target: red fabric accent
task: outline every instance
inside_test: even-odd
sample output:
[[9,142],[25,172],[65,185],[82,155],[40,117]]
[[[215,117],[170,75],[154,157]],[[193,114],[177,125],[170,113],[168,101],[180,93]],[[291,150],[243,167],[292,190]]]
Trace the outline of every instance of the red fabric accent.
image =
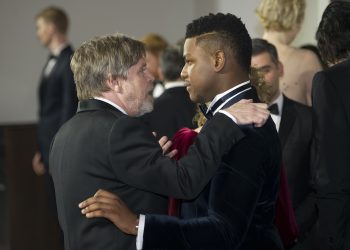
[[275,225],[277,228],[280,236],[285,247],[286,246],[290,246],[294,244],[299,234],[299,229],[296,221],[291,199],[291,196],[288,188],[288,184],[285,169],[283,165],[281,168],[280,179],[279,190],[277,199],[276,204],[276,210]]
[[[183,128],[176,132],[176,133],[172,139],[173,145],[172,144],[172,149],[176,149],[179,151],[178,152],[174,158],[178,160],[183,156],[187,154],[188,149],[193,143],[197,134],[198,133],[188,128]],[[173,198],[170,197],[168,203],[168,215],[173,216],[179,217],[180,216],[180,212],[181,200]]]

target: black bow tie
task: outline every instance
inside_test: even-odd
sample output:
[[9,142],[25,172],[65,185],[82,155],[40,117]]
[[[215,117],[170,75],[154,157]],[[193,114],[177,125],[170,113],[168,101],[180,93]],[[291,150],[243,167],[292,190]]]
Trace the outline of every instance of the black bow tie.
[[273,103],[275,104],[270,105],[268,108],[271,113],[271,114],[278,115],[279,115],[279,111],[277,103]]
[[58,57],[52,54],[50,54],[48,60],[54,59],[58,59],[56,58]]

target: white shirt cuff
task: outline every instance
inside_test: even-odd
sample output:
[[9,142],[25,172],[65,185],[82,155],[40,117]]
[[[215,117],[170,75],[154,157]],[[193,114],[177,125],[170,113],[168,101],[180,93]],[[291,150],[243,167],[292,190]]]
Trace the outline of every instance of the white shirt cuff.
[[136,241],[136,249],[138,250],[142,250],[143,248],[143,239],[145,223],[145,215],[141,214],[139,216],[139,220],[137,236]]
[[237,121],[235,117],[228,112],[227,112],[223,110],[221,110],[217,111],[229,117],[233,122],[237,124]]

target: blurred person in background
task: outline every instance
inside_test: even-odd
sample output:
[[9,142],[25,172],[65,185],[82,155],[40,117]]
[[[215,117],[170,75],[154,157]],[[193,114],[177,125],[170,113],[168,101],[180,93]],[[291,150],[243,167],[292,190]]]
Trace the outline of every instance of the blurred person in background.
[[77,99],[74,81],[72,72],[70,68],[70,59],[73,53],[73,48],[69,45],[67,35],[69,24],[67,15],[63,9],[55,7],[47,7],[39,12],[35,17],[36,25],[36,33],[40,42],[49,52],[49,56],[42,71],[40,79],[38,91],[39,103],[39,121],[37,131],[38,144],[39,150],[35,154],[32,162],[34,172],[39,176],[44,174],[50,209],[57,221],[57,214],[54,188],[51,176],[48,171],[49,163],[49,152],[51,141],[61,125],[75,114],[77,107]]
[[322,71],[316,74],[313,80],[312,100],[314,114],[315,164],[316,167],[315,180],[317,195],[317,206],[319,210],[319,218],[321,245],[320,249],[325,250],[333,249],[340,250],[350,250],[350,135],[350,57],[350,2],[338,1],[332,1],[325,10],[317,30],[316,38],[321,55],[324,61],[328,64],[329,68]]
[[160,61],[159,63],[161,53],[168,45],[168,43],[165,38],[164,39],[161,35],[154,33],[150,33],[139,39],[145,44],[146,52],[146,57],[147,65],[148,69],[153,76],[154,78],[154,82],[153,97],[157,98],[158,97],[164,92],[164,87],[161,79],[159,73],[161,69],[160,68]]
[[264,28],[264,32],[262,38],[273,44],[277,49],[280,60],[284,66],[284,74],[281,78],[280,83],[280,89],[288,98],[306,105],[311,106],[311,97],[312,79],[315,73],[321,70],[321,66],[315,54],[310,51],[293,47],[291,44],[299,32],[304,18],[305,8],[305,0],[262,0],[256,11],[257,14]]
[[290,242],[284,240],[285,246],[289,249],[293,249],[318,250],[312,245],[314,242],[314,238],[310,238],[310,231],[316,232],[315,227],[317,219],[317,214],[315,200],[315,195],[311,186],[311,163],[312,123],[312,109],[307,106],[289,99],[281,93],[279,85],[280,77],[283,76],[283,65],[279,60],[275,46],[263,39],[256,38],[252,42],[253,51],[252,54],[252,66],[259,70],[269,88],[271,98],[268,103],[272,118],[276,125],[282,147],[282,157],[288,181],[288,187],[290,191],[292,200],[293,208],[299,230],[298,241]]

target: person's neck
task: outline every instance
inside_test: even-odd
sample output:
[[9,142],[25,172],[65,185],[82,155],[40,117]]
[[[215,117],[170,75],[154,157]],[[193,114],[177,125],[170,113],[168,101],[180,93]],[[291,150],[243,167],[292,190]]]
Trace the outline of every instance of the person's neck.
[[276,102],[276,101],[281,94],[280,90],[279,92],[278,90],[271,99],[270,103],[269,101],[269,105],[270,105],[275,102]]
[[[249,77],[248,74],[244,73],[238,74],[238,73],[231,77],[225,78],[220,81],[219,82],[218,86],[220,86],[215,96],[228,90],[244,82],[249,81]],[[220,83],[221,81],[221,85]]]
[[289,40],[287,35],[285,32],[273,31],[265,31],[263,34],[262,38],[273,44],[277,47],[288,46],[289,44]]
[[103,98],[113,103],[121,108],[127,115],[132,116],[138,116],[138,114],[134,112],[132,108],[130,108],[130,103],[128,103],[127,99],[126,101],[122,94],[113,92],[111,89],[110,91],[99,93],[101,94],[97,97]]
[[66,43],[67,43],[67,38],[66,36],[61,34],[59,34],[55,35],[52,39],[51,42],[48,46],[48,48],[52,54],[53,52],[54,54],[55,50],[56,50],[62,46]]

